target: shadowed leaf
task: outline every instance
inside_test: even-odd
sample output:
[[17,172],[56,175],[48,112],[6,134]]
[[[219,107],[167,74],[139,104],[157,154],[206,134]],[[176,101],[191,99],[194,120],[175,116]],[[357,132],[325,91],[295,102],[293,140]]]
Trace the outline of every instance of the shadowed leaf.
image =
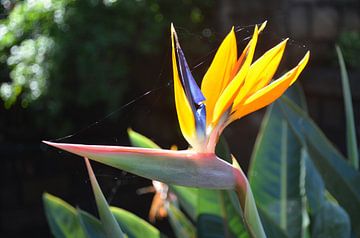
[[303,110],[297,106],[287,98],[282,98],[280,103],[282,110],[292,129],[306,148],[310,157],[324,180],[326,187],[329,191],[346,211],[347,211],[351,218],[352,226],[357,234],[360,235],[360,207],[360,173],[353,168],[338,151],[315,124],[306,114]]
[[106,238],[106,235],[102,226],[101,222],[96,218],[90,214],[82,210],[78,209],[77,211],[81,226],[82,226],[86,234],[87,238]]
[[341,72],[341,76],[343,92],[344,104],[345,108],[346,122],[346,132],[347,152],[348,158],[351,163],[355,169],[359,170],[359,157],[357,141],[356,136],[356,130],[354,120],[353,106],[352,103],[351,91],[349,83],[349,79],[344,60],[340,47],[336,45],[336,49]]
[[115,207],[111,207],[110,209],[119,225],[121,226],[123,230],[129,238],[147,237],[148,238],[160,238],[161,236],[160,231],[144,220],[137,216],[123,209]]
[[[299,143],[296,136],[291,130],[278,105],[274,104],[268,108],[260,129],[253,152],[249,173],[249,178],[252,190],[254,194],[257,205],[262,208],[262,211],[290,237],[304,237],[306,233],[307,222],[308,220],[305,203],[305,166],[302,161],[301,152],[301,143]],[[297,88],[293,88],[286,93],[299,104],[305,104],[302,99],[301,91]]]

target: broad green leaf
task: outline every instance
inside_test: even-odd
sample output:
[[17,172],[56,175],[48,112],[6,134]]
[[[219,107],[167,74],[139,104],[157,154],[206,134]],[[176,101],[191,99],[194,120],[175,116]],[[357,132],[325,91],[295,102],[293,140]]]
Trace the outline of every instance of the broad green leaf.
[[[279,106],[275,104],[268,108],[260,129],[253,152],[249,173],[250,184],[257,204],[277,225],[283,229],[288,236],[293,238],[305,236],[307,219],[305,199],[305,176],[305,167],[301,157],[301,145],[292,131],[283,115]],[[296,100],[297,103],[302,104],[300,93],[292,89],[287,94],[291,94],[292,99]]]
[[203,214],[209,214],[216,215],[222,217],[223,212],[222,211],[222,202],[221,191],[217,190],[205,189],[199,189],[198,192],[197,208],[197,212],[198,216],[202,215]]
[[93,191],[94,193],[95,199],[99,214],[101,223],[103,227],[105,233],[108,238],[116,237],[119,238],[126,237],[124,233],[122,231],[114,216],[111,212],[108,204],[100,188],[93,171],[90,164],[89,160],[85,157],[85,161]]
[[263,211],[261,207],[258,207],[258,211],[263,225],[265,231],[267,235],[267,237],[272,238],[288,238],[283,229],[281,229],[279,225],[264,211]]
[[280,103],[282,110],[293,130],[297,134],[298,138],[306,147],[310,157],[324,180],[326,187],[350,216],[353,228],[359,237],[360,235],[360,173],[347,163],[345,159],[331,143],[310,118],[296,105],[287,98],[282,98]]
[[343,238],[350,237],[350,232],[351,230],[349,217],[344,209],[337,204],[337,203],[326,198],[325,193],[325,186],[320,174],[319,174],[310,158],[309,158],[307,153],[304,149],[303,154],[303,158],[305,162],[306,166],[306,186],[307,196],[309,204],[310,209],[310,213],[312,220],[311,231],[312,237],[336,238],[341,237]]
[[177,238],[195,238],[196,236],[196,230],[194,226],[182,212],[175,206],[170,203],[168,209],[169,221],[172,227]]
[[172,191],[176,196],[181,206],[194,223],[195,222],[197,218],[197,207],[198,193],[199,189],[197,188],[179,186],[173,185],[169,185],[170,191]]
[[90,214],[82,210],[78,209],[77,211],[80,222],[81,225],[86,234],[86,237],[89,238],[106,238],[106,234],[105,233],[102,225],[100,221],[96,218]]
[[221,191],[218,190],[200,189],[198,190],[197,211],[197,230],[199,238],[212,237],[230,237],[228,233],[229,233],[224,214],[222,196]]
[[356,129],[354,121],[354,117],[352,101],[350,85],[349,84],[349,79],[344,60],[340,47],[336,45],[336,49],[341,72],[341,76],[343,92],[344,104],[345,108],[346,122],[346,132],[347,152],[348,158],[351,163],[355,169],[359,170],[359,157],[357,141],[356,136]]
[[211,214],[201,214],[198,216],[197,225],[197,237],[200,238],[227,238],[232,237],[232,235],[228,229],[226,229],[226,227],[225,222],[223,218],[219,216]]
[[[234,237],[239,238],[246,238],[250,237],[243,222],[242,213],[237,211],[241,210],[241,208],[234,191],[221,191],[221,193],[224,209],[223,207],[225,217],[224,218],[228,225],[228,228],[233,235],[234,233]],[[236,199],[237,204],[232,202],[232,200],[231,196]]]
[[243,217],[241,212],[237,212],[237,210],[231,201],[229,192],[235,195],[235,200],[238,202],[235,192],[232,191],[199,189],[198,194],[197,214],[198,214],[197,224],[198,232],[198,237],[233,237],[242,238],[249,237],[243,221]]
[[315,215],[312,221],[312,237],[317,238],[351,238],[351,232],[350,222],[349,218],[347,214],[341,207],[336,204],[330,202],[326,202]]
[[321,176],[317,170],[315,166],[311,160],[308,156],[308,154],[304,148],[303,157],[303,158],[305,162],[306,169],[305,184],[306,194],[310,210],[310,214],[316,214],[320,209],[324,202],[326,202],[325,195],[325,185]]
[[79,219],[77,215],[76,209],[61,199],[47,193],[43,193],[43,199],[46,216],[52,233],[56,238],[86,238],[85,234],[81,227]]
[[153,226],[144,220],[134,214],[127,211],[123,209],[115,207],[111,207],[110,209],[114,216],[116,220],[120,226],[129,238],[139,238],[143,237],[150,238],[160,238],[161,234],[158,229]]

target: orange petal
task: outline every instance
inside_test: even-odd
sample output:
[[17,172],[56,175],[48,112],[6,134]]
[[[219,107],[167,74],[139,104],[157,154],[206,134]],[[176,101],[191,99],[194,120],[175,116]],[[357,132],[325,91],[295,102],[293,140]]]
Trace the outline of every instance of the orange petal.
[[216,124],[225,111],[230,107],[240,88],[243,83],[246,76],[249,70],[250,65],[252,61],[256,46],[258,37],[258,28],[259,27],[255,26],[253,37],[249,43],[249,47],[246,47],[240,58],[244,57],[244,61],[239,71],[234,78],[225,89],[221,94],[221,95],[216,103],[212,120],[212,124]]
[[233,113],[229,121],[232,121],[250,113],[260,109],[268,105],[274,101],[282,95],[288,87],[294,83],[308,62],[310,53],[308,51],[303,58],[296,67],[291,70],[285,74],[280,78],[255,93],[245,100],[245,101],[239,110]]
[[279,65],[283,55],[288,39],[286,39],[278,45],[273,48],[264,54],[267,54],[268,52],[273,50],[276,51],[275,55],[271,58],[272,59],[268,62],[266,67],[258,77],[257,83],[253,86],[248,95],[252,95],[255,91],[256,92],[265,86],[270,82],[274,75]]
[[230,32],[221,44],[207,72],[204,77],[201,85],[201,89],[206,99],[205,103],[207,112],[207,126],[212,120],[212,116],[216,101],[218,100],[218,98],[231,79],[230,76],[236,62],[237,58],[237,48],[236,39],[233,27]]
[[183,135],[190,145],[194,145],[195,135],[196,129],[195,122],[192,110],[185,93],[181,83],[178,69],[176,60],[175,43],[175,39],[177,36],[174,28],[171,23],[171,29],[172,51],[172,60],[173,70],[174,86],[175,102],[180,128]]
[[[243,51],[243,52],[236,63],[232,71],[230,78],[233,79],[237,73],[238,73],[240,68],[242,65],[245,58],[246,54],[247,53],[250,46],[251,40],[247,45]],[[263,22],[258,30],[259,35],[264,29],[267,23],[267,21]]]
[[234,101],[232,112],[236,111],[243,102],[248,97],[255,92],[262,88],[269,83],[273,76],[276,71],[282,57],[285,49],[286,43],[288,39],[287,39],[282,42],[266,52],[266,53],[253,63],[250,68],[246,77],[245,82],[243,86],[240,90]]

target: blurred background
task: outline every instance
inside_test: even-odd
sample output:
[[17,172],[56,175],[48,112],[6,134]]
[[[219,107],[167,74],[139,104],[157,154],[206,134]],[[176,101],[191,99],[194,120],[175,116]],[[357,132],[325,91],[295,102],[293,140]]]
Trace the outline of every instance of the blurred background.
[[[339,44],[344,54],[350,78],[358,137],[360,125],[360,0],[225,0],[221,1],[209,0],[138,0],[134,1],[116,0],[24,0],[1,0],[0,43],[0,156],[1,163],[0,184],[0,237],[50,237],[43,210],[41,196],[44,191],[61,197],[70,203],[96,214],[94,201],[82,159],[58,151],[41,144],[41,140],[118,145],[129,145],[126,129],[131,128],[149,137],[166,149],[175,143],[181,148],[187,147],[178,127],[173,97],[170,50],[170,23],[174,22],[184,51],[195,76],[199,83],[220,43],[231,26],[235,26],[239,50],[244,47],[252,33],[255,24],[268,20],[268,26],[261,36],[257,51],[257,57],[284,38],[290,37],[285,56],[278,71],[278,75],[297,64],[307,50],[311,50],[311,60],[299,80],[306,93],[310,114],[341,151],[345,153],[345,121],[339,68],[334,47]],[[146,219],[152,194],[137,195],[135,190],[150,185],[149,181],[108,167],[93,163],[96,174],[105,195],[111,204],[127,209]],[[234,123],[225,131],[225,135],[235,156],[246,171],[264,110],[261,110]],[[167,230],[167,223],[159,221],[156,225]]]

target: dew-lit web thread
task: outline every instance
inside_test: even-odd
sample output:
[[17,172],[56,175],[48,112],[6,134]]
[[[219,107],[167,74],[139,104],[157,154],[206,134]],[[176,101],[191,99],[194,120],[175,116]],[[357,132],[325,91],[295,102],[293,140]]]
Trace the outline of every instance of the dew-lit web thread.
[[[50,140],[51,141],[60,141],[66,139],[71,138],[82,133],[95,126],[99,124],[116,114],[120,112],[139,101],[147,96],[164,88],[168,87],[172,85],[171,81],[169,80],[166,84],[152,89],[134,98],[125,104],[116,109],[108,114],[104,117],[90,124],[74,133],[58,138]],[[161,68],[161,70],[157,78],[157,83],[160,81],[163,75],[165,67],[166,60],[169,56],[169,50],[167,50],[167,52],[164,58]]]
[[106,115],[106,116],[98,120],[83,128],[76,132],[66,136],[50,140],[51,141],[60,141],[69,138],[73,137],[87,130],[92,127],[97,125],[100,123],[101,123],[115,114],[121,111],[138,101],[142,99],[148,95],[152,93],[160,90],[171,85],[172,84],[168,83],[167,84],[153,89],[146,92],[138,96],[131,100],[127,103],[123,105],[119,108]]

